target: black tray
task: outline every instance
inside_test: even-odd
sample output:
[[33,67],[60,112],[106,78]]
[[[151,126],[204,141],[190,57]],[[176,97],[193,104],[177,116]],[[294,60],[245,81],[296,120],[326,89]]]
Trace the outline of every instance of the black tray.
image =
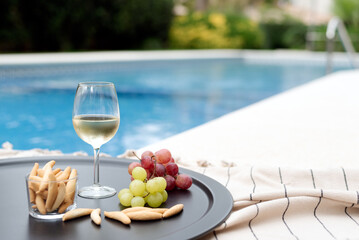
[[[69,166],[77,169],[79,174],[79,187],[92,184],[93,162],[92,158],[88,157],[60,156],[48,156],[46,157],[35,157],[4,159],[0,159],[0,188],[1,192],[0,209],[0,219],[1,239],[83,239],[87,240],[98,239],[191,239],[203,236],[225,221],[231,211],[233,204],[232,196],[224,186],[212,179],[201,174],[181,168],[180,173],[185,173],[193,177],[193,184],[189,190],[175,190],[169,193],[169,197],[162,207],[170,207],[178,203],[184,203],[184,209],[182,213],[169,219],[146,222],[132,222],[129,227],[116,221],[104,218],[103,211],[114,211],[122,209],[117,196],[105,199],[95,200],[77,197],[77,206],[87,208],[101,208],[103,220],[101,226],[95,225],[88,216],[67,222],[38,220],[28,215],[26,188],[25,183],[25,175],[30,172],[34,162],[38,162],[42,166],[48,161],[54,159],[56,163],[55,167],[63,168]],[[118,191],[123,188],[127,188],[130,182],[130,177],[127,171],[127,167],[131,160],[126,159],[102,157],[100,161],[100,183],[113,187]]]

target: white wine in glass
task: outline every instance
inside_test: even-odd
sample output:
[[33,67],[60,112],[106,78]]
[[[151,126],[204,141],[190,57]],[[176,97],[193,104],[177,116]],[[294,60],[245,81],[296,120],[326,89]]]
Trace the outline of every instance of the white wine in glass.
[[116,190],[113,188],[105,186],[101,186],[99,182],[99,157],[100,147],[112,139],[118,130],[120,119],[120,114],[117,97],[117,94],[113,83],[103,82],[89,82],[85,83],[79,83],[77,89],[74,104],[72,119],[74,128],[78,136],[84,141],[92,146],[94,150],[94,182],[92,186],[83,187],[79,189],[79,196],[86,198],[105,198],[110,197],[116,194]]

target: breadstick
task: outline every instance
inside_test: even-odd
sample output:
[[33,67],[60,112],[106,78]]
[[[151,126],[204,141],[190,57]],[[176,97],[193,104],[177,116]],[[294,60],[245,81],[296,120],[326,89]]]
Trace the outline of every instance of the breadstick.
[[155,212],[163,214],[167,209],[168,211],[168,208],[158,208],[142,207],[130,207],[132,208],[127,208],[121,211],[122,212],[126,214],[130,212],[144,211],[148,211]]
[[40,185],[39,189],[37,193],[45,190],[48,186],[49,176],[51,172],[52,174],[52,171],[50,167],[48,166],[45,171],[44,175],[40,184]]
[[60,172],[62,170],[59,168],[57,168],[53,170],[53,173],[56,177],[56,174]]
[[45,206],[47,211],[50,212],[55,201],[57,196],[58,190],[58,185],[56,181],[56,179],[53,173],[52,174],[52,170],[51,169],[49,175],[48,173],[48,178],[49,182],[48,183],[48,193],[46,201],[46,205]]
[[163,218],[167,218],[177,214],[182,211],[182,210],[184,206],[183,204],[178,204],[174,206],[169,209],[163,213]]
[[34,165],[29,175],[30,176],[36,176],[37,171],[39,167],[39,164],[38,163],[34,163]]
[[168,210],[168,208],[153,208],[148,211],[164,214],[163,213]]
[[102,209],[98,208],[92,211],[90,216],[93,222],[98,225],[101,225],[101,219],[100,214],[101,210]]
[[45,201],[47,198],[48,194],[48,190],[44,190],[46,191],[39,192],[38,195],[40,195]]
[[73,202],[76,190],[76,184],[77,178],[76,180],[77,175],[77,171],[76,169],[72,169],[71,173],[69,177],[69,179],[73,179],[71,180],[69,180],[66,186],[66,189],[65,202]]
[[83,216],[90,215],[93,210],[94,209],[82,208],[77,208],[79,209],[74,209],[69,211],[63,215],[62,220],[65,221],[70,220],[76,218],[82,217]]
[[104,211],[104,213],[105,217],[120,221],[121,223],[122,221],[122,223],[127,225],[131,223],[131,220],[127,215],[120,211],[114,211],[110,212]]
[[62,171],[61,171],[56,174],[55,175],[56,179],[57,178],[64,172]]
[[35,203],[36,194],[34,190],[33,191],[30,187],[28,188],[29,194],[29,198],[31,203]]
[[57,196],[55,201],[50,211],[51,212],[57,209],[61,204],[64,200],[65,196],[66,187],[64,182],[60,182],[59,184]]
[[[36,190],[35,190],[31,188],[32,182],[30,181],[28,182],[29,194],[30,202],[33,203],[35,202],[35,198],[36,198],[35,192],[38,188],[38,186]],[[38,163],[34,163],[34,165],[29,175],[29,177],[34,176],[36,176],[37,171],[39,167],[39,164]]]
[[135,212],[130,212],[125,214],[132,220],[137,220],[141,221],[154,220],[162,219],[162,214],[160,213],[148,211],[139,211]]
[[66,209],[71,205],[72,205],[72,202],[66,202],[68,203],[64,202],[60,205],[60,206],[58,210],[58,213],[61,214],[64,212],[65,212]]
[[37,172],[37,176],[41,177],[41,179],[44,175],[45,171],[44,169],[38,169]]
[[68,179],[71,172],[71,167],[67,166],[69,167],[66,167],[64,171],[57,177],[57,181],[60,181]]
[[40,197],[42,196],[36,195],[35,201],[37,208],[41,214],[46,214],[46,210],[44,200]]
[[143,211],[152,209],[148,207],[130,207],[128,208],[127,208],[121,211],[121,212],[126,214],[130,212]]
[[42,180],[40,177],[36,176],[29,176],[29,182],[28,180],[29,189],[30,187],[33,191],[37,192],[39,190],[40,184]]
[[54,161],[56,160],[50,160],[52,161],[47,162],[42,169],[45,170],[48,168],[52,169],[56,162]]

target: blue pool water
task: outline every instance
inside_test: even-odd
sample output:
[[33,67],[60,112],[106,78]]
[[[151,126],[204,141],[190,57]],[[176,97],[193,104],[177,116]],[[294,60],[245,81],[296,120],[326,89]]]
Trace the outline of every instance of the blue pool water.
[[73,128],[71,119],[73,102],[77,83],[84,81],[110,81],[115,83],[118,95],[121,114],[120,128],[115,137],[102,147],[102,151],[115,156],[122,153],[127,149],[136,149],[189,129],[248,105],[268,97],[325,75],[325,66],[316,64],[272,62],[268,63],[247,62],[242,59],[209,59],[207,60],[182,60],[69,64],[0,66],[0,144],[6,141],[11,142],[16,149],[46,148],[52,150],[58,149],[65,153],[84,151],[92,155],[92,149],[77,136]]

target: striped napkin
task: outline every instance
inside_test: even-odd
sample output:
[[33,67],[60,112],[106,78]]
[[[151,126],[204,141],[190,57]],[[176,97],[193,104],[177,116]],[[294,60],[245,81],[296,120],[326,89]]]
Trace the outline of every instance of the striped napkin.
[[336,239],[359,239],[359,169],[352,168],[310,169],[301,169],[293,168],[245,166],[241,167],[230,167],[199,167],[195,170],[213,178],[224,185],[232,194],[234,201],[234,208],[227,221],[202,239]]

